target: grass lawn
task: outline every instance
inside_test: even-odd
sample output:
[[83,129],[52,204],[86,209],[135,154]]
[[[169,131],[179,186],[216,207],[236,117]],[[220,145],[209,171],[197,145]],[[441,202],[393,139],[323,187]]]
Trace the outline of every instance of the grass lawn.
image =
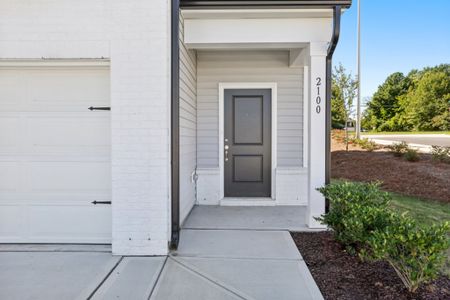
[[[392,200],[391,204],[392,208],[397,210],[403,212],[407,211],[409,215],[421,223],[427,225],[437,224],[442,223],[446,221],[450,221],[450,204],[444,203],[435,202],[431,200],[427,200],[414,197],[405,196],[393,193],[389,193],[392,195]],[[445,274],[450,277],[450,248],[447,251],[447,257],[444,265],[442,271]]]
[[418,134],[445,134],[450,135],[450,131],[410,131],[408,132],[363,132],[360,134],[365,135],[399,135]]
[[411,217],[412,217],[422,224],[430,225],[436,223],[441,223],[446,221],[450,221],[450,204],[435,202],[431,200],[427,200],[414,197],[405,196],[393,193],[391,193],[393,199],[392,200],[391,204],[393,208],[398,210],[401,212],[407,211]]
[[[425,225],[429,225],[442,223],[446,221],[450,222],[450,203],[446,203],[415,197],[402,195],[397,193],[389,192],[392,198],[391,205],[392,208],[397,210],[401,213],[406,212],[418,222]],[[332,179],[331,182],[334,183],[341,183],[347,180],[339,179]]]

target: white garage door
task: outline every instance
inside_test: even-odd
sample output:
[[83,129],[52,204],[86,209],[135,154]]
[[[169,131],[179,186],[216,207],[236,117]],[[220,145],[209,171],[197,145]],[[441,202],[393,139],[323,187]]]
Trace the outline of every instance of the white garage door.
[[92,201],[111,201],[110,142],[110,111],[88,111],[89,106],[109,106],[109,71],[107,67],[53,67],[40,65],[32,67],[0,67],[0,242],[55,243],[111,243],[111,206],[102,204],[93,205]]

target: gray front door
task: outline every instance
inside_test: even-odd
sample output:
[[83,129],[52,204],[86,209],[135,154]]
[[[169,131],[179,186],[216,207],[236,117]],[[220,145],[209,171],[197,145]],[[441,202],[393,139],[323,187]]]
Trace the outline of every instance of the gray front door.
[[271,89],[227,89],[224,94],[224,167],[224,192],[226,197],[271,197]]

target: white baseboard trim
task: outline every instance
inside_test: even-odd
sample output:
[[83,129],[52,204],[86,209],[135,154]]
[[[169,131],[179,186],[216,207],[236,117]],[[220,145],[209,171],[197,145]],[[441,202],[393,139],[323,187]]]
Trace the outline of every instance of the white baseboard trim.
[[220,194],[220,172],[218,168],[197,168],[196,173],[198,177],[197,182],[197,204],[202,205],[244,206],[274,206],[278,205],[285,206],[303,206],[308,205],[308,169],[300,167],[278,167],[276,170],[276,177],[273,179],[276,186],[276,194],[266,198],[240,197],[235,198],[231,197],[222,198]]
[[220,201],[220,205],[223,206],[275,206],[277,205],[276,201],[272,199],[269,197],[265,198],[265,197],[260,198],[258,197],[237,197],[239,198],[231,197],[225,197]]

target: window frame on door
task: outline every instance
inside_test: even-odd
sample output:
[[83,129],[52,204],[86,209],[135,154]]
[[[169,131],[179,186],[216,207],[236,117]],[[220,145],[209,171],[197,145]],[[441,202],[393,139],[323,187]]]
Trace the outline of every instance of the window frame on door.
[[275,201],[276,189],[276,177],[277,155],[277,82],[222,82],[218,84],[219,100],[219,177],[220,183],[219,198],[220,200],[224,199],[224,192],[225,188],[224,183],[224,120],[225,122],[224,113],[224,96],[225,90],[234,89],[271,89],[271,198]]

